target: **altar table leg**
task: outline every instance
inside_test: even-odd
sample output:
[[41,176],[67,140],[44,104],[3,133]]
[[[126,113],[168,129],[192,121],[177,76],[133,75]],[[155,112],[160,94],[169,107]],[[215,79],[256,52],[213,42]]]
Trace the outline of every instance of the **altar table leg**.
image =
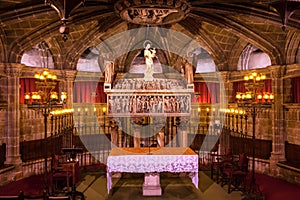
[[108,194],[109,194],[112,187],[112,178],[110,173],[108,171],[107,173],[107,188]]
[[192,182],[195,186],[198,190],[198,178],[199,180],[198,176],[198,172],[191,172],[190,175],[189,175],[192,180]]

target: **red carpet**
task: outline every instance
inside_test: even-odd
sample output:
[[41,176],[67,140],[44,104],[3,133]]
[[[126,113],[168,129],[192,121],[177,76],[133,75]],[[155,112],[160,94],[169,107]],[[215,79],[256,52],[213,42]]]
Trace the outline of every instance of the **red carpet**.
[[[19,180],[8,184],[4,186],[0,187],[0,195],[18,195],[20,191],[23,191],[25,195],[42,195],[45,187],[45,176],[43,175],[36,175],[30,177]],[[86,171],[93,170],[105,170],[107,165],[100,163],[96,164],[87,166],[81,168],[81,170],[88,170]],[[50,174],[47,175],[50,176]]]
[[27,195],[34,195],[41,194],[43,193],[45,180],[43,175],[35,175],[37,176],[33,176],[16,181],[8,184],[4,186],[0,187],[0,195],[18,195],[21,190]]
[[256,181],[259,186],[261,191],[264,195],[266,200],[299,200],[300,198],[300,186],[295,185],[283,180],[261,174],[256,174]]

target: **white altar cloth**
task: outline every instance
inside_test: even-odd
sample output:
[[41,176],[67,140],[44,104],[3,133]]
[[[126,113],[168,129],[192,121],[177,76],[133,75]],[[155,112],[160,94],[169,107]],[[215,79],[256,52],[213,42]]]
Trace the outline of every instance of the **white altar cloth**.
[[150,148],[151,155],[149,153],[149,148],[113,148],[110,153],[107,160],[107,189],[109,194],[112,187],[112,178],[111,176],[112,172],[142,173],[151,172],[173,172],[177,173],[184,172],[188,172],[191,179],[196,188],[198,188],[198,155],[193,151],[189,148],[183,147],[178,147],[174,148],[170,147],[164,147],[160,148]]

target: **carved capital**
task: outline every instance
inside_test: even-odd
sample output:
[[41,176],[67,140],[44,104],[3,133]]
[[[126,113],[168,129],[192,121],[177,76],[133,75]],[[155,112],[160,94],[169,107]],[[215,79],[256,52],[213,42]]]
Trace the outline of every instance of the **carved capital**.
[[270,74],[271,78],[276,79],[283,77],[285,72],[285,67],[283,66],[272,66]]
[[11,63],[7,65],[6,64],[5,73],[6,75],[10,77],[20,77],[22,72],[22,68],[25,66],[23,64],[15,63]]
[[77,74],[77,71],[75,70],[64,70],[64,78],[68,81],[74,81]]
[[228,72],[218,72],[220,79],[222,79],[224,83],[228,82],[229,80],[230,73]]

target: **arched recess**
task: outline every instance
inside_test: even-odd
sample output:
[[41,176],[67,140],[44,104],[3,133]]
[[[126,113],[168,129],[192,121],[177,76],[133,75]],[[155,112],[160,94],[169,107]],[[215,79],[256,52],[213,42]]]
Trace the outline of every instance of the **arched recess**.
[[198,52],[195,52],[196,60],[196,68],[195,73],[200,73],[215,72],[217,71],[217,67],[214,61],[209,53],[203,48],[200,48],[196,50]]
[[[96,48],[98,47],[92,46],[88,48],[87,48],[78,60],[76,68],[78,71],[93,72],[102,72],[104,71],[103,66],[101,69],[98,61],[100,56],[107,60],[101,53],[99,49]],[[104,65],[104,61],[103,59],[103,64],[101,65]]]
[[40,43],[36,45],[32,48],[26,51],[22,54],[21,63],[27,66],[33,67],[50,68],[54,69],[53,55],[47,43],[43,41],[43,42]]
[[[161,28],[164,30],[152,28],[150,28],[148,32],[144,30],[148,28],[143,28],[139,29],[133,29],[135,30],[130,29],[124,33],[125,36],[126,33],[130,35],[127,42],[130,49],[127,49],[128,51],[121,55],[119,61],[120,70],[125,73],[129,71],[131,65],[136,55],[140,53],[144,48],[144,45],[145,41],[151,41],[151,46],[156,49],[156,54],[161,64],[171,66],[171,54],[167,55],[166,49],[168,49],[165,42],[164,41],[165,36],[164,38],[163,32],[167,29]],[[147,34],[149,34],[152,36],[147,37]],[[159,38],[160,40],[159,41],[155,40],[155,39]],[[119,34],[121,38],[123,34]]]
[[[140,60],[140,65],[141,64],[145,61],[143,53],[143,49],[136,49],[136,50],[129,52],[126,57],[125,62],[125,73],[128,72],[132,71],[132,66],[133,66],[135,62],[139,62],[138,60]],[[154,73],[158,72],[162,73],[166,73],[167,71],[167,69],[164,70],[165,67],[163,66],[170,66],[166,56],[165,51],[161,50],[162,49],[157,49],[157,54],[156,52],[157,58],[154,59]],[[155,66],[160,65],[161,69],[158,70],[160,71],[156,71],[157,67]],[[135,63],[137,64],[139,63]]]
[[299,59],[300,51],[299,53],[300,45],[300,34],[295,31],[289,31],[287,35],[285,48],[286,50],[286,64],[289,64],[300,63],[300,57]]
[[251,44],[248,44],[244,49],[240,56],[237,68],[237,70],[247,70],[251,69],[264,68],[271,65],[271,60],[269,56],[265,53],[256,47]]

